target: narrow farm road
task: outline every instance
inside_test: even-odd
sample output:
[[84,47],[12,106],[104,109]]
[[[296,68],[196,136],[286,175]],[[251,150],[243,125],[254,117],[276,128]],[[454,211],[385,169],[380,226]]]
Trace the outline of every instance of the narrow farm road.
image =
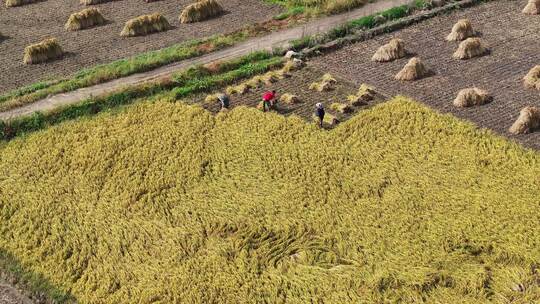
[[257,50],[270,50],[276,47],[286,47],[290,41],[306,36],[328,31],[337,26],[352,20],[366,16],[397,6],[408,4],[412,0],[381,0],[374,3],[368,3],[362,7],[346,13],[317,19],[303,25],[272,33],[268,35],[251,39],[232,47],[211,53],[203,56],[182,61],[161,67],[147,72],[135,74],[108,82],[49,97],[27,105],[0,113],[0,120],[8,120],[22,116],[30,115],[35,112],[51,110],[58,107],[70,105],[94,96],[99,96],[116,91],[120,88],[133,86],[171,75],[176,72],[196,64],[204,64],[220,60],[226,60],[241,56]]

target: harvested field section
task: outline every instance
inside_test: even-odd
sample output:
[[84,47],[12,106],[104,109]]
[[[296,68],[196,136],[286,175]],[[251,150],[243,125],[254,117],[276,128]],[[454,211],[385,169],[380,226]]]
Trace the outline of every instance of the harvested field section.
[[[316,58],[311,62],[322,70],[326,70],[358,84],[364,82],[370,83],[383,92],[392,95],[408,95],[443,112],[448,112],[514,139],[529,147],[540,149],[540,132],[525,135],[513,136],[508,133],[508,129],[517,118],[521,109],[528,105],[540,106],[540,99],[538,91],[524,89],[523,79],[529,70],[540,63],[540,18],[536,16],[526,16],[521,13],[525,1],[496,1],[445,16],[438,17],[396,32],[377,37],[372,40],[352,45],[322,57]],[[409,50],[416,53],[435,74],[423,79],[408,84],[393,80],[394,76],[410,58],[404,58],[390,63],[380,64],[370,60],[375,51],[393,37],[403,39]],[[490,46],[491,54],[467,60],[453,59],[452,55],[457,48],[458,43],[444,40],[458,19],[469,18],[475,30],[480,32],[482,40]],[[452,102],[460,90],[471,87],[481,87],[494,96],[493,102],[483,106],[463,109],[454,108]]]
[[[320,92],[308,89],[311,83],[320,80],[325,73],[309,66],[297,71],[291,72],[291,77],[282,79],[271,85],[264,85],[255,89],[251,89],[248,93],[231,95],[231,107],[243,106],[256,107],[260,102],[265,91],[272,90],[276,90],[278,99],[285,93],[296,95],[299,99],[299,103],[287,104],[283,102],[278,102],[276,112],[283,115],[297,115],[310,122],[315,111],[315,104],[319,102],[323,103],[326,109],[330,114],[334,115],[342,122],[350,118],[354,113],[341,114],[330,110],[331,104],[337,102],[346,103],[348,96],[357,93],[359,87],[343,79],[338,78],[334,90]],[[192,100],[193,103],[201,103],[207,109],[214,113],[220,110],[217,102],[209,104],[204,102],[205,95]],[[369,103],[370,105],[378,103],[383,100],[383,96],[378,96],[377,99]],[[369,106],[362,106],[354,108],[359,111],[364,110]]]
[[[68,76],[81,69],[131,56],[147,51],[159,49],[195,38],[207,37],[215,34],[231,32],[251,23],[267,20],[283,10],[275,5],[269,5],[259,0],[233,0],[221,1],[226,13],[213,19],[193,24],[179,24],[178,17],[182,9],[193,2],[192,0],[165,0],[148,3],[138,0],[126,0],[107,2],[95,6],[109,22],[102,26],[75,32],[66,31],[63,26],[70,15],[84,8],[78,1],[49,0],[25,6],[13,8],[0,7],[0,28],[3,36],[8,36],[7,40],[2,40],[0,46],[0,64],[2,71],[0,78],[0,94],[16,88],[53,77]],[[21,55],[25,46],[42,40],[47,37],[56,37],[67,53],[62,61],[36,66],[24,66],[21,61]],[[143,37],[124,38],[119,35],[127,21],[142,15],[156,13],[162,13],[174,28],[168,31]]]

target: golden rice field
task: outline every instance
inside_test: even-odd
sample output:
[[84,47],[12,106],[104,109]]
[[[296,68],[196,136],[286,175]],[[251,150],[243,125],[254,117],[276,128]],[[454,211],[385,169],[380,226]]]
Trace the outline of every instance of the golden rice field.
[[24,267],[47,278],[59,288],[72,293],[82,303],[536,303],[540,301],[540,154],[522,147],[447,115],[441,115],[412,101],[398,98],[363,112],[329,132],[294,117],[287,118],[242,107],[214,116],[198,107],[162,102],[139,104],[117,114],[102,114],[92,119],[70,122],[6,143],[0,149],[0,247],[17,257]]

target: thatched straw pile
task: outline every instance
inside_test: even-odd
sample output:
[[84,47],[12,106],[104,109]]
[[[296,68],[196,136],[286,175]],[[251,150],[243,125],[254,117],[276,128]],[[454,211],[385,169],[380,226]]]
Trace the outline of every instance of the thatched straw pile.
[[540,0],[529,0],[528,4],[526,6],[523,10],[523,13],[529,15],[536,15],[540,14]]
[[179,19],[181,23],[191,23],[203,21],[219,15],[223,13],[223,9],[219,3],[215,0],[200,0],[196,2],[187,6],[182,12]]
[[461,19],[454,25],[451,32],[446,38],[447,41],[461,41],[474,36],[474,32],[471,23],[468,19]]
[[325,91],[329,91],[335,89],[335,84],[337,84],[337,80],[330,74],[324,74],[319,82],[314,82],[310,85],[309,89],[321,92]]
[[277,73],[273,71],[272,71],[265,73],[262,77],[262,82],[263,80],[264,84],[268,86],[273,84],[279,81],[280,78],[279,77]]
[[290,72],[295,71],[300,69],[304,66],[304,62],[302,60],[295,58],[293,60],[289,60],[284,66],[282,70],[286,72]]
[[297,104],[301,102],[298,96],[292,94],[286,93],[282,95],[281,96],[279,100],[279,101],[286,104]]
[[426,76],[428,74],[428,70],[420,59],[415,57],[410,60],[404,67],[395,77],[396,80],[407,81],[414,81]]
[[352,108],[350,104],[340,103],[332,103],[330,107],[331,110],[344,114],[346,114],[354,112],[354,108]]
[[125,37],[138,36],[143,36],[152,33],[165,31],[171,28],[170,24],[165,17],[158,13],[140,16],[138,17],[127,21],[120,35]]
[[524,134],[532,132],[540,128],[540,108],[531,106],[529,106],[522,109],[518,118],[514,124],[510,127],[509,132],[513,134]]
[[381,62],[387,62],[402,58],[406,56],[406,53],[403,40],[399,39],[392,39],[389,43],[384,45],[380,47],[372,57],[372,61]]
[[348,101],[350,105],[355,106],[360,106],[367,105],[367,102],[372,100],[374,99],[376,94],[375,90],[371,87],[365,84],[362,84],[359,89],[357,94],[355,95],[349,95],[348,97]]
[[453,103],[457,107],[468,107],[480,105],[483,105],[492,101],[492,96],[489,95],[487,91],[476,88],[468,88],[460,91],[457,96]]
[[85,5],[93,5],[108,2],[112,1],[114,0],[80,0],[80,4]]
[[7,8],[8,7],[15,7],[33,3],[38,2],[43,0],[6,0],[5,4]]
[[454,58],[459,59],[469,59],[475,57],[481,56],[487,53],[488,49],[485,47],[480,38],[468,38],[460,43],[459,47],[453,55]]
[[241,95],[245,94],[249,92],[251,88],[247,83],[243,83],[245,84],[240,84],[236,86],[231,86],[226,88],[226,93],[229,95],[239,94]]
[[219,102],[219,95],[221,94],[215,93],[217,94],[213,94],[207,95],[204,101],[206,104],[210,104]]
[[26,64],[35,64],[57,59],[62,57],[63,51],[55,38],[51,38],[43,41],[39,43],[30,45],[25,48],[23,62]]
[[92,27],[101,25],[106,22],[105,18],[103,17],[98,9],[94,8],[89,8],[81,11],[77,13],[72,14],[65,25],[65,29],[69,31],[73,31],[85,29]]
[[540,65],[538,65],[531,69],[528,73],[524,78],[524,84],[526,88],[540,90]]

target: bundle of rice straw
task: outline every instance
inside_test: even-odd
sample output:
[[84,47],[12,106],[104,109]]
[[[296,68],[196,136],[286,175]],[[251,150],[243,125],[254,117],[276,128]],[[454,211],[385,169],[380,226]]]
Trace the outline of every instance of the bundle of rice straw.
[[309,88],[311,90],[320,91],[318,92],[329,91],[335,89],[335,84],[337,84],[337,80],[330,74],[326,73],[328,74],[324,74],[321,78],[321,81],[312,83]]
[[144,15],[127,21],[120,35],[124,37],[143,36],[152,33],[165,31],[170,29],[171,27],[169,23],[165,17],[158,13],[155,13],[150,15]]
[[415,57],[410,60],[404,67],[395,77],[396,80],[407,81],[412,81],[417,80],[424,77],[428,74],[428,70],[420,59]]
[[65,29],[69,31],[73,31],[85,29],[100,25],[105,24],[106,20],[105,19],[97,8],[89,8],[81,11],[77,13],[72,14],[65,25]]
[[453,103],[457,107],[468,107],[480,105],[483,105],[492,101],[492,96],[489,95],[487,91],[476,88],[468,88],[460,91],[457,96]]
[[355,112],[354,111],[350,104],[340,103],[332,103],[330,107],[331,110],[344,114]]
[[461,19],[454,25],[451,32],[446,38],[447,41],[461,41],[474,36],[474,32],[471,23],[468,19]]
[[292,94],[286,93],[280,96],[280,102],[282,102],[286,104],[296,104],[301,102],[298,96]]
[[540,0],[529,0],[528,3],[523,10],[523,13],[529,15],[536,15],[540,14]]
[[8,7],[13,7],[22,6],[24,5],[33,3],[41,1],[42,0],[6,0],[5,4],[7,8]]
[[512,126],[510,127],[509,132],[513,134],[524,134],[528,133],[533,132],[539,128],[540,128],[540,108],[531,106],[529,106],[522,109],[518,118]]
[[531,89],[535,89],[540,90],[540,65],[536,66],[530,70],[524,78],[524,84],[526,88]]
[[487,53],[488,49],[485,47],[480,38],[467,38],[466,40],[462,41],[459,45],[458,49],[456,51],[453,55],[454,58],[459,59],[469,59],[475,57],[481,56]]
[[304,62],[301,60],[296,58],[292,58],[294,59],[287,61],[282,70],[285,72],[290,72],[295,71],[300,69],[304,66]]
[[43,41],[39,43],[30,45],[25,48],[23,62],[26,64],[35,64],[53,60],[61,58],[63,54],[63,50],[62,49],[55,38],[51,38]]
[[215,0],[200,0],[196,2],[187,6],[182,12],[179,19],[181,23],[191,23],[203,21],[219,15],[223,13],[224,11],[220,4]]
[[387,62],[402,58],[406,56],[406,53],[403,40],[395,38],[388,43],[380,47],[372,57],[372,61],[381,62]]
[[93,5],[108,2],[112,1],[114,0],[80,0],[80,4],[85,5]]

